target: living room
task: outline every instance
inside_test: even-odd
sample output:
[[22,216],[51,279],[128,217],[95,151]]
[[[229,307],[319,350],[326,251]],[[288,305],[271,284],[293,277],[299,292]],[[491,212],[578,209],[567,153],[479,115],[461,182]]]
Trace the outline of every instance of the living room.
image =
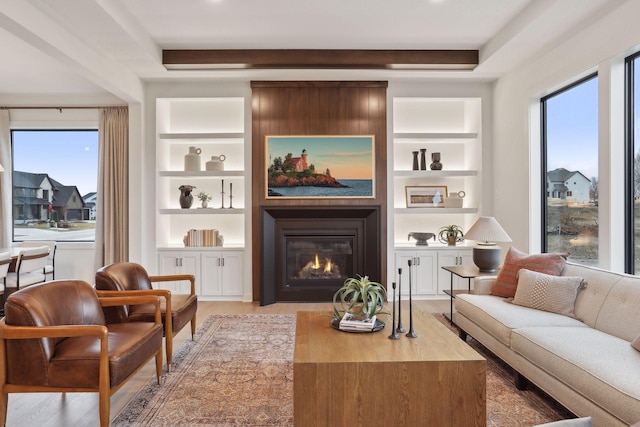
[[[640,50],[640,30],[636,24],[640,4],[632,0],[548,1],[488,2],[427,2],[418,9],[426,14],[444,8],[453,28],[463,28],[466,19],[472,32],[427,32],[438,25],[425,16],[422,34],[410,11],[378,4],[380,10],[361,11],[335,4],[353,27],[323,38],[320,29],[310,25],[306,38],[301,16],[288,16],[298,22],[289,35],[265,18],[283,14],[267,10],[249,12],[248,24],[238,24],[239,35],[215,33],[214,39],[162,38],[162,21],[143,9],[158,9],[164,20],[178,12],[169,4],[109,2],[64,2],[58,10],[35,0],[0,6],[4,31],[13,63],[23,71],[4,76],[0,88],[0,105],[8,110],[10,128],[72,128],[79,123],[97,128],[97,107],[128,106],[129,132],[128,259],[144,265],[152,275],[166,272],[161,255],[180,257],[183,234],[191,228],[207,228],[204,214],[178,214],[178,184],[196,184],[213,196],[212,205],[217,210],[222,199],[228,208],[231,189],[237,215],[215,215],[215,225],[225,237],[224,256],[236,255],[243,278],[229,293],[222,287],[203,299],[261,303],[259,233],[261,209],[275,204],[267,195],[263,175],[267,158],[255,127],[255,82],[386,82],[384,146],[376,152],[376,177],[384,181],[373,204],[385,209],[381,253],[386,261],[381,281],[397,282],[396,249],[406,247],[406,232],[434,232],[448,221],[447,215],[426,214],[396,219],[395,210],[404,209],[404,180],[394,176],[397,161],[410,162],[410,150],[396,154],[394,140],[397,105],[406,99],[470,101],[479,105],[474,128],[481,151],[467,168],[479,171],[474,179],[451,177],[450,191],[466,190],[465,207],[475,210],[452,215],[467,230],[479,216],[494,216],[513,241],[501,244],[505,251],[510,245],[531,254],[543,251],[540,102],[544,97],[598,72],[598,130],[599,226],[598,267],[625,273],[625,163],[624,59]],[[161,50],[170,48],[387,49],[479,49],[479,63],[474,71],[366,69],[258,69],[168,70],[162,63]],[[190,131],[231,133],[243,142],[222,141],[224,151],[203,150],[202,165],[213,155],[225,154],[227,173],[222,179],[163,176],[162,150],[174,140],[160,135]],[[233,130],[169,128],[171,102],[199,99],[240,99]],[[57,249],[56,266],[60,278],[77,278],[93,284],[96,267],[94,242],[60,242]],[[12,141],[3,139],[0,146],[2,194],[12,194],[7,190]],[[171,157],[180,164],[189,146],[201,146],[202,140],[178,143]],[[3,220],[2,247],[14,246],[11,220]],[[449,300],[439,290],[425,292],[423,298],[448,306]],[[312,6],[320,18],[340,20],[325,7]],[[404,20],[415,25],[413,36],[405,36],[400,29]],[[210,7],[222,7],[222,14],[239,14],[223,2],[211,2]],[[10,218],[10,196],[2,196],[3,218]],[[456,116],[443,108],[433,113],[442,122]],[[445,170],[457,153],[443,154]],[[118,53],[119,42],[131,44]],[[430,162],[432,144],[419,142],[427,147]],[[309,203],[313,206],[332,204],[326,201]],[[405,132],[445,132],[430,129]],[[355,28],[369,37],[358,37]],[[190,16],[181,25],[189,27]],[[389,25],[389,16],[399,25]]]

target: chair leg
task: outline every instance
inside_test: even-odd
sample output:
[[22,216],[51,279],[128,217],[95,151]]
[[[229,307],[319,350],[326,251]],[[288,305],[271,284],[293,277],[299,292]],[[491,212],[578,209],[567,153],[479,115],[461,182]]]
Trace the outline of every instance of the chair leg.
[[160,347],[156,355],[156,368],[157,382],[159,386],[161,384],[162,368],[163,361],[162,360],[162,347]]
[[8,407],[8,393],[2,392],[0,396],[0,426],[5,426],[6,424],[7,413]]
[[99,390],[99,409],[100,427],[109,427],[110,419],[110,394],[108,390],[107,391]]
[[192,341],[194,341],[195,334],[196,330],[196,317],[194,314],[194,316],[191,320],[191,329]]
[[165,334],[166,346],[167,367],[167,371],[170,372],[171,370],[172,359],[173,343],[173,331],[167,328],[168,329]]

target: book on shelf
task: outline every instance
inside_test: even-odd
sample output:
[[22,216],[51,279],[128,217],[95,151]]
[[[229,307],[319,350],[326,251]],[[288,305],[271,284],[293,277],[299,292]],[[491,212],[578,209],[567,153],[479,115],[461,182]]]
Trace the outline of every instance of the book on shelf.
[[343,330],[372,330],[375,325],[376,319],[375,315],[370,318],[365,318],[361,316],[354,315],[350,313],[346,313],[341,320],[339,324],[339,328]]
[[222,240],[217,229],[190,229],[187,233],[184,238],[184,243],[186,247],[200,247],[204,246],[205,247],[222,246]]

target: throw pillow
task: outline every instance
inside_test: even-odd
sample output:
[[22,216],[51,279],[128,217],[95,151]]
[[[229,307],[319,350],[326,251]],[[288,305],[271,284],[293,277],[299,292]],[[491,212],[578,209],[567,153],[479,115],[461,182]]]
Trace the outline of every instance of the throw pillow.
[[509,298],[514,297],[518,283],[517,274],[521,268],[525,268],[534,271],[557,276],[561,274],[565,266],[568,253],[548,253],[529,255],[515,248],[511,247],[506,256],[503,265],[499,271],[495,282],[491,290],[492,295],[500,296]]
[[518,286],[512,303],[532,308],[574,317],[574,305],[578,290],[584,286],[584,281],[581,277],[561,276],[556,276],[532,271],[525,269],[521,269],[518,274]]
[[640,335],[636,337],[631,344],[632,347],[637,350],[640,351]]

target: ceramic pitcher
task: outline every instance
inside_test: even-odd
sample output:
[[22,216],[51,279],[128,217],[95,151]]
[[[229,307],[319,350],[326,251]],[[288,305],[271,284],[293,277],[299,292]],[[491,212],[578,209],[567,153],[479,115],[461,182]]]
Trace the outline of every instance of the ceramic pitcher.
[[222,154],[218,156],[211,156],[211,160],[207,161],[206,164],[206,170],[209,171],[223,171],[224,169],[224,162],[226,158],[227,157],[223,154]]
[[189,152],[185,155],[184,160],[184,167],[185,171],[201,171],[201,156],[200,158],[201,149],[197,147],[191,146],[189,148]]

